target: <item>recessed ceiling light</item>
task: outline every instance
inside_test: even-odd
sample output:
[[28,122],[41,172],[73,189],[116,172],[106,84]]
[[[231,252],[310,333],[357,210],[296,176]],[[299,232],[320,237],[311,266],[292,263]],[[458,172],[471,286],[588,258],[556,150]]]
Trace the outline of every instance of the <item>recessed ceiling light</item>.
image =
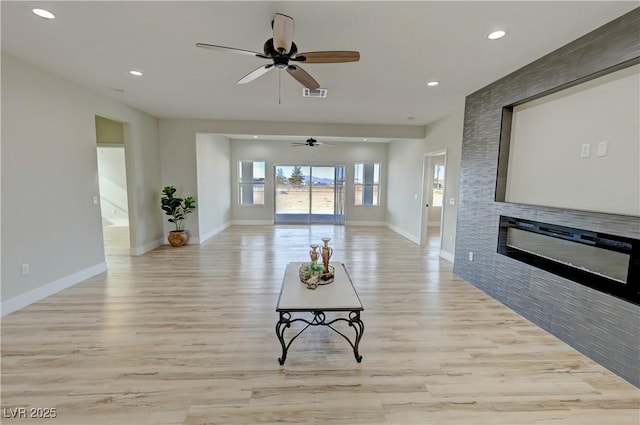
[[427,83],[427,86],[431,86],[431,87],[439,85],[441,83],[438,81],[431,81]]
[[254,134],[253,139],[257,139],[258,137],[259,136],[255,135]]
[[136,70],[130,70],[129,73],[130,74],[134,76],[141,76],[144,74],[140,71]]
[[47,10],[43,9],[35,8],[36,9],[32,9],[32,12],[38,16],[47,19],[54,19],[55,17],[55,15],[51,12]]
[[361,139],[364,141],[368,141],[368,139],[366,138]]
[[506,32],[502,30],[498,30],[489,34],[488,37],[489,39],[494,40],[499,39],[505,36],[506,34]]

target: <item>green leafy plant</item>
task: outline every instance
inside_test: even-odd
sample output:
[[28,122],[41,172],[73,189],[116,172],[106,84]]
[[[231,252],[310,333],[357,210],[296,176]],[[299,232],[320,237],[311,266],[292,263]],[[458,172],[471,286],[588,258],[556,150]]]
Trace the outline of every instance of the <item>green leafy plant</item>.
[[168,219],[168,221],[175,224],[175,231],[184,231],[184,222],[186,215],[192,212],[196,207],[196,203],[195,198],[190,196],[184,198],[176,197],[175,194],[176,190],[174,186],[167,186],[162,190],[161,207],[166,215],[172,217]]
[[312,262],[306,265],[306,271],[312,276],[317,275],[321,275],[324,271],[324,266],[322,265],[317,263],[317,261],[312,261]]

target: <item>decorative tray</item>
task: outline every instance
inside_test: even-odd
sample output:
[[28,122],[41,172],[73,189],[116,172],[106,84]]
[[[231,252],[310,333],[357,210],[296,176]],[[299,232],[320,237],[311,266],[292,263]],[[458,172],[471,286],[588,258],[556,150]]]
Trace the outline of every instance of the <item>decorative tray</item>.
[[312,276],[307,269],[308,265],[304,264],[299,267],[299,273],[300,281],[307,286],[308,289],[314,289],[320,285],[324,285],[332,283],[334,280],[334,266],[328,265],[329,273],[321,274]]

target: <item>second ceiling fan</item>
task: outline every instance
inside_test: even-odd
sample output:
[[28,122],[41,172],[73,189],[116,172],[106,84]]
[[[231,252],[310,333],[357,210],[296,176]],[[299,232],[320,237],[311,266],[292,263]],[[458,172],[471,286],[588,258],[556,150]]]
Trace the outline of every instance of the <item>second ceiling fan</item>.
[[283,14],[277,13],[272,23],[273,37],[267,40],[264,44],[262,53],[241,49],[204,43],[196,43],[197,47],[218,51],[223,51],[249,55],[273,61],[256,69],[239,80],[237,84],[246,84],[265,74],[272,69],[286,70],[290,75],[308,89],[315,90],[321,87],[319,83],[308,73],[297,64],[290,64],[290,62],[309,63],[334,63],[355,62],[359,61],[360,55],[358,51],[325,51],[298,53],[297,47],[293,40],[293,29],[294,21],[292,17]]
[[321,146],[326,146],[330,147],[333,146],[332,144],[320,142],[315,139],[311,137],[304,142],[293,142],[292,145],[294,147],[306,146],[310,147]]

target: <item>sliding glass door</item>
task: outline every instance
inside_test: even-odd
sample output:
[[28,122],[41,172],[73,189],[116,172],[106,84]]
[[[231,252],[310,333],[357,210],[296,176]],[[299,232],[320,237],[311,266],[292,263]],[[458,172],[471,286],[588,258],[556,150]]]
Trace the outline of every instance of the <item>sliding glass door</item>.
[[319,223],[344,224],[344,201],[345,167],[293,165],[277,165],[275,169],[275,223]]

